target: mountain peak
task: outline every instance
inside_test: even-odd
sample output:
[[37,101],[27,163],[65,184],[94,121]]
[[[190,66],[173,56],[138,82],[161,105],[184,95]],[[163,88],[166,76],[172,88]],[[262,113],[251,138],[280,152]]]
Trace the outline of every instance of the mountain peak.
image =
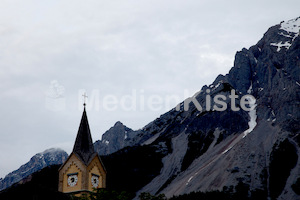
[[124,126],[122,122],[118,121],[114,124],[114,127],[119,126]]
[[281,29],[291,33],[297,33],[295,34],[299,33],[300,29],[300,17],[297,17],[297,18],[286,21],[286,22],[284,21],[280,24],[281,26],[280,30]]
[[118,121],[113,125],[115,126],[112,127],[102,135],[102,139],[98,141],[95,142],[94,147],[95,145],[95,150],[101,155],[105,155],[110,154],[126,146],[126,145],[125,141],[131,138],[135,135],[136,135],[136,132],[126,126],[122,123],[122,122]]
[[57,148],[51,148],[36,154],[30,159],[30,161],[23,165],[18,169],[6,175],[4,179],[0,179],[0,190],[2,190],[8,187],[24,178],[33,173],[47,166],[52,165],[61,164],[67,159],[68,155],[66,152],[61,149]]
[[[275,26],[270,29],[273,31],[268,31],[267,33],[269,36],[269,42],[270,46],[278,47],[277,48],[277,52],[284,52],[286,51],[281,51],[282,49],[287,50],[292,46],[295,40],[299,35],[300,27],[300,17],[293,19],[286,21],[281,22],[280,24]],[[271,32],[272,32],[272,34],[268,33]]]
[[66,152],[60,148],[50,148],[48,149],[47,149],[40,154],[52,153],[63,152]]

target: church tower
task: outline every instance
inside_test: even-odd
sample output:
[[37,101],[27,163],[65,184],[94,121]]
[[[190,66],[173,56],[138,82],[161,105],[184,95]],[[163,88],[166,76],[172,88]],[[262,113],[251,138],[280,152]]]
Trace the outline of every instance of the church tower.
[[106,171],[104,166],[100,158],[96,152],[95,152],[90,131],[86,112],[84,103],[84,109],[79,128],[74,146],[72,152],[64,164],[60,167],[59,172],[59,185],[58,191],[65,193],[71,193],[79,195],[86,192],[91,191],[96,188],[106,188]]

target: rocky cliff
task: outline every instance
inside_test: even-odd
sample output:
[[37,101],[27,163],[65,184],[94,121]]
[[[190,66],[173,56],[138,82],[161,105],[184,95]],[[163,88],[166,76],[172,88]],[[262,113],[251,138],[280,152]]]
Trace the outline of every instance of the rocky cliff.
[[[240,109],[234,112],[231,108],[233,102],[226,97],[227,110],[219,112],[213,109],[200,111],[196,107],[194,102],[189,100],[190,104],[188,111],[184,109],[184,101],[180,105],[180,111],[174,109],[154,121],[143,129],[146,134],[134,139],[136,143],[160,146],[164,144],[169,147],[168,153],[162,160],[163,166],[159,175],[139,191],[141,192],[164,193],[169,197],[195,191],[201,191],[222,190],[227,187],[234,186],[241,182],[249,187],[249,193],[260,190],[264,196],[274,199],[294,199],[298,198],[292,187],[300,176],[299,148],[300,114],[300,41],[299,33],[300,27],[300,17],[286,22],[283,22],[270,28],[259,42],[249,49],[244,49],[236,53],[234,66],[226,76],[219,75],[211,85],[203,87],[193,98],[203,106],[208,95],[212,99],[218,95],[228,97],[233,89],[238,96],[233,107]],[[250,94],[255,98],[252,111],[243,111],[240,104],[241,97]]]
[[107,155],[115,152],[127,146],[126,142],[130,140],[131,138],[135,136],[135,131],[127,127],[120,122],[119,121],[115,123],[113,127],[112,127],[102,135],[102,139],[101,140],[97,140],[94,144],[95,151],[100,155]]

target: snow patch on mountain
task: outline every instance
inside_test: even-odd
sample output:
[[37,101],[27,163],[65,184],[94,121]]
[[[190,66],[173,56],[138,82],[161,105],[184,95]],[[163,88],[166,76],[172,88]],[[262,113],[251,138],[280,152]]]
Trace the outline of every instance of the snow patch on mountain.
[[290,48],[292,44],[287,41],[284,43],[281,41],[278,43],[270,43],[270,45],[278,47],[277,48],[277,52],[279,52],[280,51],[282,47],[286,47],[284,48],[289,49]]
[[[231,143],[227,149],[222,152],[222,154],[224,154],[226,153],[234,147],[240,140],[244,138],[250,133],[253,131],[257,124],[256,119],[257,119],[256,108],[256,99],[252,96],[247,96],[246,100],[247,99],[251,108],[252,109],[248,112],[250,119],[250,121],[248,123],[249,128],[243,132],[242,137],[238,137],[232,142]],[[251,85],[248,91],[249,91],[251,87],[252,89],[252,85]]]
[[281,37],[281,39],[278,43],[278,41],[270,43],[271,46],[273,46],[277,47],[277,52],[280,52],[284,47],[287,50],[291,47],[295,39],[299,36],[300,26],[300,17],[293,19],[286,22],[281,22],[279,30],[278,35],[286,37],[285,38],[285,39]]
[[249,103],[249,105],[251,108],[251,110],[249,112],[250,121],[248,122],[249,128],[243,133],[243,135],[244,133],[243,138],[247,136],[250,132],[251,133],[256,126],[257,125],[256,118],[257,120],[256,108],[257,104],[256,106],[256,100],[253,96],[249,96],[245,99],[247,99]]
[[281,24],[281,28],[280,29],[287,31],[287,32],[299,34],[300,28],[300,17],[293,19],[286,22],[282,22]]

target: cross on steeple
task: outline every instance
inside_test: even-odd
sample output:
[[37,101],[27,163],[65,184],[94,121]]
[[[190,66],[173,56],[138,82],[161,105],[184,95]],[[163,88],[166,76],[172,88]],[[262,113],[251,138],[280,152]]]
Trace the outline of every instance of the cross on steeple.
[[86,104],[86,98],[88,98],[88,97],[85,92],[82,96],[84,97],[84,104],[83,104],[85,108]]

